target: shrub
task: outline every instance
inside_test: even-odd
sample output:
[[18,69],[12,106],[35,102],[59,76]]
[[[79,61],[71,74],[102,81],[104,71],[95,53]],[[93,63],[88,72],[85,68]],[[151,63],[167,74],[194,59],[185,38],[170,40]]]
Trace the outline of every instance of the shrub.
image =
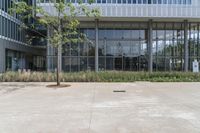
[[[144,72],[138,72],[118,71],[107,71],[103,72],[97,72],[99,73],[91,72],[81,72],[67,73],[63,73],[59,76],[61,76],[61,81],[64,82],[128,82],[141,81],[162,82],[200,82],[200,75],[199,73],[195,73],[187,72],[189,73],[179,72],[156,72],[152,73]],[[5,72],[7,73],[0,74],[0,82],[55,82],[56,80],[56,73],[38,72],[33,72],[29,73],[23,72],[24,73],[14,72]]]

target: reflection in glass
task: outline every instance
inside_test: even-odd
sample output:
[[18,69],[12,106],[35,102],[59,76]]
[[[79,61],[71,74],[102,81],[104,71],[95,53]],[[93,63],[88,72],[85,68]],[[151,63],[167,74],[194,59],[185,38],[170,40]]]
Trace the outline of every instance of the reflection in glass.
[[71,70],[72,72],[76,72],[79,71],[79,61],[77,57],[72,57],[71,60]]
[[71,62],[69,57],[63,57],[62,60],[62,70],[65,71],[70,71],[70,66]]
[[105,57],[99,57],[99,69],[100,71],[104,71],[105,69],[105,60],[106,62]]
[[[148,65],[148,55],[147,50],[148,30],[143,27],[143,29],[125,28],[116,28],[99,28],[99,45],[98,49],[99,55],[99,70],[103,71],[108,70],[113,70],[136,71],[147,71]],[[154,23],[153,32],[153,45],[152,49],[153,53],[153,69],[156,71],[179,71],[183,70],[184,62],[184,32],[182,23]],[[76,44],[66,44],[63,48],[63,71],[79,71],[94,70],[95,66],[95,29],[80,29],[85,33],[86,33],[90,41],[82,43]],[[188,43],[190,61],[189,69],[192,70],[192,61],[195,59],[200,60],[200,25],[197,23],[189,23],[188,38],[189,38]],[[53,64],[51,69],[55,68]]]
[[87,64],[87,57],[81,57],[80,60],[80,70],[83,71],[87,71],[87,67],[88,69]]
[[90,71],[94,71],[95,69],[95,58],[93,57],[88,57],[88,70]]
[[106,70],[114,70],[114,61],[112,57],[107,57],[106,60]]

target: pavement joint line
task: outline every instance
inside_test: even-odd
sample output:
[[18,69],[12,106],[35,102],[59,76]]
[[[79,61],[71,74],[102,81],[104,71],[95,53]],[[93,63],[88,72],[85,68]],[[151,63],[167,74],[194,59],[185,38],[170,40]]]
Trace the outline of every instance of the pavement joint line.
[[90,130],[92,121],[93,109],[93,105],[95,101],[95,86],[93,89],[93,93],[91,105],[90,118],[89,122],[88,133],[90,133]]

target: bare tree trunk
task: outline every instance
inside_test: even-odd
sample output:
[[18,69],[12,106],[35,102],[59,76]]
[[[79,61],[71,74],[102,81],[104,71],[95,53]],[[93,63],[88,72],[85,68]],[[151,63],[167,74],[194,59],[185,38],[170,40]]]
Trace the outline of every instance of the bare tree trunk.
[[[62,49],[62,43],[60,39],[59,42],[57,49],[57,86],[60,86],[60,79],[61,67],[61,63]],[[61,21],[60,10],[58,13],[58,19],[59,23],[58,32],[61,33],[61,29],[62,31],[61,26]]]
[[60,84],[60,80],[61,66],[61,54],[62,54],[61,50],[61,46],[59,44],[57,51],[57,86],[61,85]]
[[[57,84],[59,87],[60,83],[60,79],[61,67],[62,61],[61,63],[62,59],[62,48],[61,41],[60,39],[59,44],[57,50]],[[59,31],[61,31],[61,26],[59,26]]]

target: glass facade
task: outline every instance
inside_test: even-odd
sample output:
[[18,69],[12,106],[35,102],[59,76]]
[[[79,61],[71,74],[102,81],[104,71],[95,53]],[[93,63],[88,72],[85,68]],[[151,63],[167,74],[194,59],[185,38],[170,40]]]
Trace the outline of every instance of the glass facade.
[[[155,71],[183,71],[184,69],[184,24],[182,23],[162,23],[164,24],[158,23],[154,23],[153,28],[153,67]],[[188,35],[188,42],[189,48],[188,46],[189,52],[189,70],[192,70],[192,63],[195,59],[199,60],[199,47],[199,39],[199,24],[197,23],[189,23],[188,28],[189,26]]]
[[131,29],[112,29],[106,28],[104,29],[99,29],[99,70],[130,70],[132,71],[147,70],[147,30]]
[[[101,71],[111,70],[132,71],[148,71],[149,57],[149,22],[119,22],[116,27],[115,22],[110,21],[108,25],[101,21],[98,27],[98,69]],[[184,32],[185,25],[183,21],[181,22],[153,22],[152,27],[152,49],[153,63],[152,61],[153,71],[183,71],[185,62],[184,58],[185,54],[184,41],[185,43]],[[95,70],[95,47],[96,45],[95,26],[88,25],[81,28],[79,30],[87,35],[90,41],[74,44],[66,44],[63,46],[62,65],[63,71],[71,72],[82,71]],[[0,0],[0,38],[25,43],[25,31],[20,28],[19,16],[16,14],[10,15],[7,13],[12,4],[12,0]],[[195,59],[200,60],[200,48],[199,44],[200,38],[200,23],[195,23],[189,22],[188,25],[187,35],[189,59],[188,67],[191,72],[192,68],[192,63]],[[189,5],[188,8],[192,4],[192,0],[97,0],[94,2],[101,4],[111,3],[116,4],[152,4],[150,5],[156,4],[160,7],[158,4],[168,4]],[[45,57],[36,56],[31,59],[33,63],[31,67],[36,70],[40,70],[44,69],[45,63]],[[48,60],[51,60],[51,63],[47,64],[49,70],[55,71],[56,65],[56,50],[54,49],[47,56]],[[38,40],[33,40],[34,45],[46,44],[44,40],[40,39]],[[39,2],[46,3],[52,2],[52,0],[39,0]],[[75,3],[79,0],[65,0],[69,2]],[[117,14],[125,11],[123,10],[116,10]],[[83,0],[84,4],[89,0]],[[46,29],[42,29],[45,35]],[[108,13],[113,11],[108,9]],[[144,10],[138,13],[146,12]],[[159,9],[155,11],[159,13]],[[126,23],[124,27],[124,23]]]
[[33,58],[33,66],[31,66],[32,68],[32,70],[43,71],[45,70],[46,59],[45,56],[35,56],[31,57]]
[[[192,0],[95,0],[95,3],[101,3],[103,4],[110,3],[108,4],[112,3],[117,4],[115,3],[120,4],[177,4],[190,5],[192,4]],[[44,3],[49,3],[55,0],[40,0],[37,2]],[[69,2],[76,3],[80,0],[66,0],[66,2]],[[87,3],[88,0],[82,0],[83,3]]]
[[[98,33],[98,49],[99,67],[98,65],[100,71],[112,70],[133,71],[148,71],[148,24],[144,22],[142,26],[140,22],[137,26],[126,28],[122,26],[111,28],[107,26],[99,26]],[[152,48],[153,60],[153,71],[184,71],[184,22],[168,22],[164,23],[158,22],[153,22]],[[86,34],[90,40],[90,42],[86,42],[82,44],[66,44],[63,49],[63,61],[62,65],[63,71],[78,71],[95,70],[95,28],[89,29],[81,29],[80,31]],[[192,70],[192,62],[196,59],[200,62],[200,43],[199,45],[200,37],[200,23],[188,23],[188,34],[189,66],[189,70]],[[54,70],[56,67],[56,56],[54,51],[54,55],[51,55],[51,59],[55,61],[54,62],[50,69]]]
[[25,31],[20,28],[20,21],[18,19],[18,15],[16,14],[12,14],[12,17],[9,13],[8,15],[9,8],[11,8],[12,2],[12,0],[1,0],[0,3],[0,30],[1,28],[0,32],[0,36],[2,37],[6,37],[6,38],[14,40],[20,42],[25,42]]
[[1,0],[0,3],[0,9],[3,11],[8,12],[9,8],[11,8],[11,6],[13,2],[12,0]]
[[183,23],[166,23],[164,24],[154,23],[153,28],[153,67],[155,71],[169,71],[173,70],[175,71],[179,71],[183,70],[184,54],[184,30]]
[[7,17],[0,15],[0,35],[3,37],[7,37],[7,38],[15,40],[21,42],[25,42],[25,31],[20,29],[20,28],[19,24],[12,20]]
[[9,71],[17,71],[19,69],[24,69],[26,65],[25,56],[25,54],[21,52],[10,50],[6,50],[6,70]]
[[6,71],[16,71],[20,69],[22,70],[23,69],[28,69],[40,71],[44,71],[45,70],[46,58],[43,56],[34,56],[31,54],[23,52],[7,49],[6,50]]
[[[20,27],[21,22],[19,17],[20,16],[15,13],[11,14],[9,14],[9,7],[10,9],[13,3],[13,0],[0,0],[0,47],[2,52],[0,52],[0,72],[9,71],[16,71],[19,69],[43,70],[46,70],[45,65],[46,57],[40,52],[44,50],[38,49],[34,49],[34,47],[28,47],[31,45],[27,45],[27,42],[26,37],[27,31],[26,31]],[[42,42],[41,41],[34,40],[33,44],[37,45]],[[25,1],[30,3],[30,5],[32,0],[30,0]],[[26,48],[25,44],[26,45],[28,46]],[[43,55],[41,56],[37,56],[39,55]],[[33,50],[34,52],[31,51]]]

